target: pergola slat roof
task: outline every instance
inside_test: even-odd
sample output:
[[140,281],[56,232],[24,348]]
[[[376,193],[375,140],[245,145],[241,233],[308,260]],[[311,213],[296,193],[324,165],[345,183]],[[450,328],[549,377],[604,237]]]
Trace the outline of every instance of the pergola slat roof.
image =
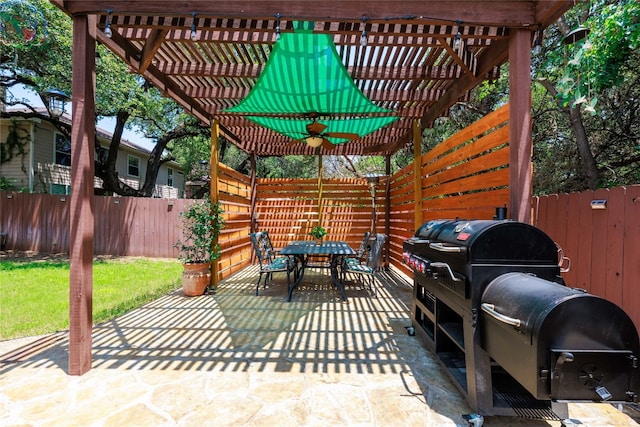
[[[500,65],[508,60],[510,28],[535,30],[545,28],[573,5],[571,0],[392,1],[315,0],[279,1],[232,0],[206,1],[53,0],[59,7],[70,14],[98,14],[98,39],[126,61],[134,71],[144,76],[207,125],[217,119],[224,135],[243,150],[261,155],[313,154],[313,149],[304,144],[289,144],[291,139],[247,120],[239,113],[223,112],[243,100],[257,82],[276,40],[277,13],[281,15],[279,25],[282,33],[293,31],[293,21],[306,20],[315,21],[314,31],[331,35],[341,58],[357,87],[378,106],[394,111],[400,118],[388,126],[360,139],[338,146],[331,154],[390,154],[411,139],[413,120],[421,120],[423,127],[428,126],[437,118],[446,115],[450,105],[468,99],[470,90],[485,79],[497,79]],[[113,37],[109,39],[103,35],[108,10]],[[196,24],[198,38],[195,42],[191,40],[191,25]],[[367,35],[367,46],[360,45],[363,28]],[[455,48],[455,37],[460,32],[460,48]]]

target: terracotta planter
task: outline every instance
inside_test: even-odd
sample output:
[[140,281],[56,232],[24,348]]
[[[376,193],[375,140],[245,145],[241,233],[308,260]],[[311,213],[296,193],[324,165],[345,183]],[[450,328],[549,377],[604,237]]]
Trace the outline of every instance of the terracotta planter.
[[183,264],[184,269],[182,276],[182,282],[183,292],[185,296],[199,296],[204,294],[206,287],[211,283],[211,263],[192,263],[188,264]]

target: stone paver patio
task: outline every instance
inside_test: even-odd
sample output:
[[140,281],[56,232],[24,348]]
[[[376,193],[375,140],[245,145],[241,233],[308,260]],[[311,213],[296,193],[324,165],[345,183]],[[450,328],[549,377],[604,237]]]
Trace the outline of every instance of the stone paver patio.
[[[9,341],[0,344],[0,426],[421,426],[467,426],[462,415],[473,412],[417,337],[409,336],[411,287],[405,277],[393,271],[384,274],[387,283],[379,287],[376,299],[358,286],[347,286],[348,305],[341,302],[339,293],[322,273],[310,273],[303,288],[294,293],[292,302],[288,304],[283,280],[276,277],[276,284],[255,296],[256,268],[248,268],[222,283],[216,294],[187,299],[179,290],[114,320],[93,327],[93,369],[81,377],[67,375],[68,343],[65,333],[40,338],[14,349]],[[570,417],[580,420],[584,426],[619,426],[638,425],[630,418],[609,404],[570,404]],[[505,417],[485,417],[484,426],[560,426],[561,422]]]

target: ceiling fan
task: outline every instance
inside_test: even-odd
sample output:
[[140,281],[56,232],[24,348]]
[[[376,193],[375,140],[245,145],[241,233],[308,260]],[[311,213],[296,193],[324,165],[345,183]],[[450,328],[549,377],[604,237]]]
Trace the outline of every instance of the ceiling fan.
[[321,146],[327,150],[331,150],[335,148],[334,144],[330,142],[327,138],[333,138],[353,140],[357,139],[361,136],[355,133],[337,132],[323,132],[328,127],[322,123],[316,122],[317,118],[313,116],[313,121],[306,125],[306,135],[303,137],[291,142],[290,145],[301,142],[305,142],[310,146],[315,148]]

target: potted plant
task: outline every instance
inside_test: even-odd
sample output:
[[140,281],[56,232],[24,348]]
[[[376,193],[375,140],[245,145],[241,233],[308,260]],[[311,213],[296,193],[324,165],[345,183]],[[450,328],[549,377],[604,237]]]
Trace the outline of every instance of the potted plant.
[[326,229],[323,227],[318,225],[313,228],[309,234],[315,238],[317,244],[321,244],[322,242],[323,237],[327,234]]
[[219,203],[212,204],[208,197],[202,200],[191,203],[180,214],[180,221],[182,229],[182,239],[178,240],[173,246],[178,249],[178,258],[182,263],[184,268],[182,278],[183,293],[187,296],[198,296],[204,294],[207,287],[211,282],[211,262],[220,257],[220,247],[215,243],[220,231],[224,226],[223,211]]

